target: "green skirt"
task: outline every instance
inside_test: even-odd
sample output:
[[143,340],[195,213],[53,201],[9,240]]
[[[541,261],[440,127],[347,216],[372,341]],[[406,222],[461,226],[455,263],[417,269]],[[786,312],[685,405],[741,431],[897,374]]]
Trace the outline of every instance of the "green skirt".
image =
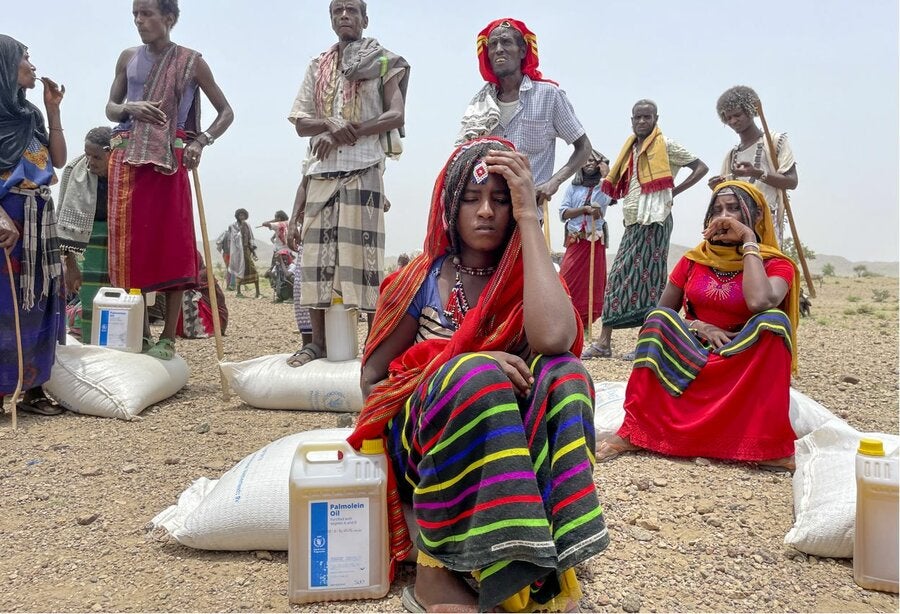
[[79,296],[82,306],[81,317],[75,319],[75,327],[81,329],[83,343],[90,343],[92,331],[92,322],[93,300],[100,288],[110,285],[108,262],[108,226],[106,221],[95,221],[92,228],[91,238],[86,248],[81,266],[82,280]]

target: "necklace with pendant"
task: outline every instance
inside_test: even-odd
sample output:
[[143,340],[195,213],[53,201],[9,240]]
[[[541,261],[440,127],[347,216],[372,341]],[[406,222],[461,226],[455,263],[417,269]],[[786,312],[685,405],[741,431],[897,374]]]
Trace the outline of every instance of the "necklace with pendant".
[[458,257],[454,257],[452,263],[456,271],[455,278],[455,282],[449,294],[447,306],[444,311],[445,317],[453,323],[455,331],[459,329],[466,314],[469,311],[470,307],[461,278],[461,273],[479,277],[486,277],[491,275],[496,271],[497,266],[479,268],[462,265]]

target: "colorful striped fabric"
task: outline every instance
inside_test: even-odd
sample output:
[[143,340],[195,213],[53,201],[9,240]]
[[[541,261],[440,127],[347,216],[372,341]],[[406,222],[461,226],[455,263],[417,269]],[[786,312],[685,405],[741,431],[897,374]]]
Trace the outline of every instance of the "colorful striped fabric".
[[418,547],[452,570],[475,572],[479,578],[480,608],[485,612],[530,585],[544,603],[558,594],[559,575],[607,547],[609,539],[594,483],[593,385],[581,362],[571,354],[535,358],[530,366],[535,382],[527,398],[517,397],[509,380],[495,359],[482,353],[466,353],[450,360],[418,388],[389,426],[388,445],[402,498],[412,500],[419,530]]
[[673,396],[680,396],[707,363],[708,351],[703,347],[678,314],[670,308],[661,307],[653,310],[649,313],[641,330],[635,350],[634,368],[649,368],[654,371],[662,386]]
[[[680,396],[695,379],[707,362],[710,350],[702,345],[677,313],[669,308],[659,307],[649,313],[640,333],[635,352],[634,368],[652,368],[663,388],[674,397]],[[792,352],[791,325],[787,315],[780,310],[772,309],[756,314],[750,318],[735,338],[714,352],[724,357],[733,356],[753,346],[759,339],[759,335],[765,331],[781,336],[784,340],[788,350]]]
[[793,352],[790,320],[786,313],[777,309],[772,309],[757,314],[750,318],[737,336],[728,343],[720,348],[717,353],[725,357],[734,355],[747,349],[757,342],[762,332],[770,332],[782,337],[789,351]]

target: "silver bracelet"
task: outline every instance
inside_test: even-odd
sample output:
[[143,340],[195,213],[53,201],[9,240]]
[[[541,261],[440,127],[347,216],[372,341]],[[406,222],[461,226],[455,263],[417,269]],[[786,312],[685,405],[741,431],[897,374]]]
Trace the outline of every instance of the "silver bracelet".
[[743,243],[742,247],[742,251],[743,250],[749,249],[747,248],[759,250],[759,244],[756,242],[751,241],[753,242],[747,242]]
[[767,183],[768,176],[767,172],[764,171],[760,176],[758,179],[758,181],[763,183]]

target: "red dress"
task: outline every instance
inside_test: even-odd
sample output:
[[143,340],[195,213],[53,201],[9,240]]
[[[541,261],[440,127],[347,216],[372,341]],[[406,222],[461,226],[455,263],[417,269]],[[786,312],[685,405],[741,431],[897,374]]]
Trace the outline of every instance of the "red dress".
[[[693,456],[752,461],[780,458],[793,455],[795,435],[789,422],[789,394],[791,367],[791,353],[783,337],[769,332],[761,332],[753,344],[745,350],[727,357],[709,352],[707,363],[678,397],[665,388],[652,368],[634,368],[628,383],[625,402],[625,420],[617,434],[638,446],[673,456]],[[682,258],[668,279],[684,291],[684,306],[689,319],[698,319],[730,331],[740,331],[752,314],[747,307],[742,290],[742,271],[732,279],[719,278],[709,267]],[[793,279],[793,267],[789,261],[779,258],[766,259],[765,268],[768,275],[781,277],[790,285]]]

